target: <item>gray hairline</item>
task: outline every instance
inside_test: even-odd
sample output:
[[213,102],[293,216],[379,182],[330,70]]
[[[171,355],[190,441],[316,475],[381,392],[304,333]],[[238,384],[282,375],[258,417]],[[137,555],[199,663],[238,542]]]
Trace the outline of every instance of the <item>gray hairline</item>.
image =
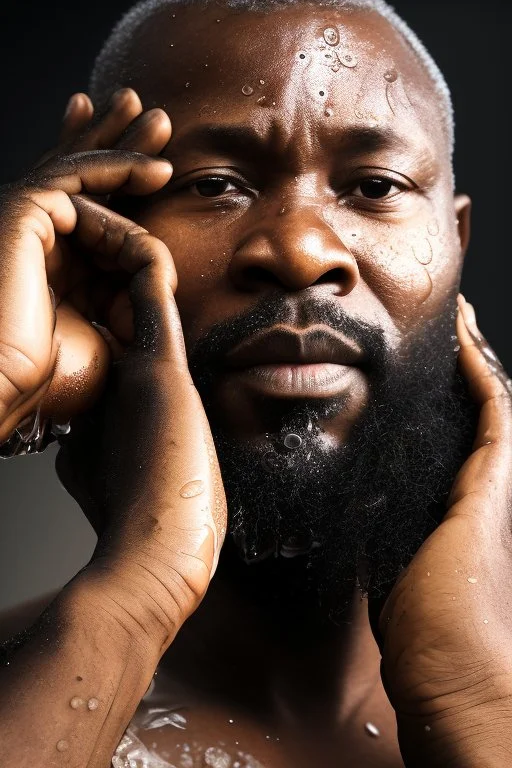
[[[95,60],[91,74],[89,89],[93,100],[100,109],[106,106],[105,101],[111,93],[124,85],[120,80],[126,67],[129,45],[133,36],[143,23],[155,13],[168,6],[175,6],[208,4],[208,0],[141,0],[126,13],[114,27]],[[453,157],[455,138],[455,129],[453,105],[450,90],[444,77],[433,58],[416,34],[385,0],[319,0],[313,4],[320,7],[327,6],[348,10],[366,10],[376,12],[387,21],[402,37],[410,47],[423,67],[433,87],[438,100],[438,105],[442,121],[449,143],[450,156]],[[307,4],[309,0],[223,0],[224,6],[241,10],[253,11],[278,8],[301,3]],[[108,82],[108,90],[104,85]]]

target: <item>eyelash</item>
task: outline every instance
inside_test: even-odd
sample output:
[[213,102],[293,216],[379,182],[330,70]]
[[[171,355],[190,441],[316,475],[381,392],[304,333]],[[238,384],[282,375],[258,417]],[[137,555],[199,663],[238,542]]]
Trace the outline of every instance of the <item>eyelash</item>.
[[[372,197],[361,194],[357,195],[352,195],[357,199],[361,199],[367,201],[386,201],[395,198],[401,193],[406,191],[410,188],[394,179],[382,175],[368,176],[359,180],[358,184],[351,187],[350,190],[355,190],[366,182],[384,182],[399,191],[389,194],[389,192],[381,197]],[[237,192],[249,192],[248,188],[244,186],[240,179],[218,174],[212,175],[199,178],[183,186],[179,191],[184,191],[193,190],[194,187],[202,182],[223,182],[237,187]],[[236,192],[231,190],[218,194],[220,195],[205,196],[198,194],[196,196],[204,200],[217,200],[228,195],[232,197],[236,197]]]

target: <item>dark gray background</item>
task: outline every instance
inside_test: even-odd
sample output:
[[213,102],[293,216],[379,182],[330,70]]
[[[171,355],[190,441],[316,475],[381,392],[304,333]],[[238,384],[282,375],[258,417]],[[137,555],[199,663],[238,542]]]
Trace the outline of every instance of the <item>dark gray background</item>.
[[[401,0],[393,3],[431,51],[446,76],[452,90],[457,120],[456,173],[458,191],[468,192],[474,200],[473,233],[462,289],[476,306],[480,324],[509,371],[512,371],[512,350],[509,340],[509,247],[505,240],[506,202],[509,159],[509,50],[505,51],[505,35],[510,31],[511,11],[508,0],[465,1]],[[0,12],[0,62],[2,107],[0,184],[13,179],[55,141],[63,109],[72,91],[87,90],[87,76],[96,52],[118,16],[132,4],[125,1],[59,3],[49,0],[42,2],[18,2]],[[0,462],[0,610],[63,585],[87,561],[94,545],[94,535],[79,509],[59,485],[53,469],[55,451],[51,448],[45,455]]]

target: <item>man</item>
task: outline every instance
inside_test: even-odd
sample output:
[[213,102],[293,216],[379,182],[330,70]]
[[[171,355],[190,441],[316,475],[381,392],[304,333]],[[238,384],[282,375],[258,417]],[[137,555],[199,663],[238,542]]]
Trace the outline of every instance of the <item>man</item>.
[[2,347],[0,438],[5,456],[41,449],[54,434],[61,442],[58,473],[93,522],[100,538],[92,560],[56,597],[39,620],[6,649],[0,698],[2,759],[4,766],[254,766],[508,766],[512,749],[512,625],[509,613],[511,420],[510,383],[478,330],[473,310],[457,293],[469,228],[469,199],[454,195],[451,165],[453,130],[448,91],[430,56],[383,2],[249,4],[152,2],[138,7],[120,24],[97,61],[91,87],[98,118],[88,97],[78,93],[69,103],[61,146],[20,182],[3,190],[0,220],[4,257],[0,266]]

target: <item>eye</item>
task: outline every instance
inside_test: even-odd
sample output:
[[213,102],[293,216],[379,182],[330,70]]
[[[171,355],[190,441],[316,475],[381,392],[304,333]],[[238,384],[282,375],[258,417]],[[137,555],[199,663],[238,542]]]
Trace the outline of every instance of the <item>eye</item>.
[[211,198],[227,194],[228,192],[239,191],[239,188],[228,179],[221,177],[216,177],[212,176],[198,180],[187,186],[201,197]]
[[[363,197],[367,199],[381,199],[389,196],[389,193],[393,190],[403,191],[403,187],[400,186],[392,180],[380,177],[363,179],[357,186],[353,188],[353,194],[357,197]],[[357,189],[360,191],[358,195]]]

